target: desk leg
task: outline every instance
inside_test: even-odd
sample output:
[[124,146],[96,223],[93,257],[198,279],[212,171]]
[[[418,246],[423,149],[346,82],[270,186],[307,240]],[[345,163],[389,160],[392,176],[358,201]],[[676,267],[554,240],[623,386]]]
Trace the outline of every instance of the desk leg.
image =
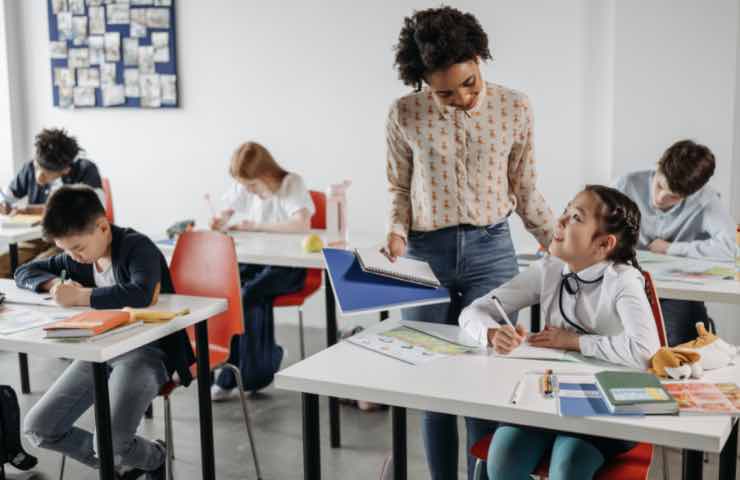
[[210,374],[207,319],[196,324],[195,328],[196,334],[197,381],[200,425],[201,452],[202,466],[202,480],[215,480],[215,469],[212,410],[210,394]]
[[536,332],[540,331],[541,327],[541,311],[540,304],[535,304],[530,307],[530,316],[531,314],[530,323],[530,332]]
[[407,445],[406,416],[406,409],[401,407],[391,407],[392,415],[393,447],[393,476],[394,480],[407,480]]
[[[336,344],[338,335],[337,330],[336,305],[330,276],[327,269],[325,272],[325,292],[326,314],[327,340],[327,347]],[[340,415],[338,398],[329,397],[330,436],[330,444],[332,448],[339,448],[341,445]]]
[[736,480],[736,474],[738,437],[738,424],[740,420],[736,420],[728,438],[720,454],[719,467],[719,478],[725,480]]
[[114,460],[112,442],[112,435],[111,418],[108,385],[108,367],[106,362],[101,363],[93,363],[94,399],[94,403],[95,421],[97,433],[97,443],[99,463],[99,476],[101,480],[109,480],[115,478],[114,467]]
[[304,480],[320,480],[321,474],[320,437],[319,412],[319,396],[314,394],[302,393],[303,443]]
[[[18,356],[19,360],[19,364],[21,384],[21,392],[24,394],[30,394],[30,385],[27,354],[23,353],[19,353]],[[11,243],[9,246],[10,274],[12,279],[19,263],[18,244],[16,243]]]
[[684,449],[682,452],[682,476],[683,480],[701,480],[703,475],[703,452],[701,451]]

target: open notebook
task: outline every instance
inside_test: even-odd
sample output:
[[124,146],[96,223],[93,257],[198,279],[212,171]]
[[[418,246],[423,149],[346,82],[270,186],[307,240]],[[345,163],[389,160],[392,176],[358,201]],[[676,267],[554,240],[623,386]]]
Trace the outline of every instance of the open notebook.
[[373,248],[367,248],[355,249],[355,254],[363,271],[392,278],[435,288],[441,287],[440,283],[427,262],[420,261],[402,257],[398,257],[395,262],[391,262],[377,247]]

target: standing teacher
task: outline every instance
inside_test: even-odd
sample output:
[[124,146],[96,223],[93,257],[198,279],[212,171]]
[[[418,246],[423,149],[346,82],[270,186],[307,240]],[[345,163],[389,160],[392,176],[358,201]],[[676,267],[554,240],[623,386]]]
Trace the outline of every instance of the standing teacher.
[[[396,100],[391,107],[387,122],[387,174],[391,196],[390,225],[386,248],[391,257],[404,256],[428,261],[443,285],[450,290],[451,302],[447,304],[410,308],[403,311],[403,318],[456,325],[460,311],[474,300],[512,278],[519,271],[507,219],[514,210],[522,219],[526,228],[543,245],[549,245],[552,233],[553,215],[536,186],[532,112],[527,97],[521,93],[483,80],[479,63],[491,58],[486,34],[474,15],[449,7],[419,11],[405,19],[396,48],[395,65],[404,84],[414,88],[415,92]],[[427,461],[434,480],[456,479],[459,453],[456,416],[425,411],[422,426]],[[468,452],[471,445],[495,428],[494,422],[466,418]],[[468,478],[472,478],[473,460],[468,453]],[[495,378],[480,380],[495,383]]]

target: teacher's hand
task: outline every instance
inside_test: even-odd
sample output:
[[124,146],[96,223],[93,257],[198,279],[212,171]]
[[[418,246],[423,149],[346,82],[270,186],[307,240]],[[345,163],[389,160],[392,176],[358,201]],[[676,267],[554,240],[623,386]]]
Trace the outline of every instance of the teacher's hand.
[[385,254],[391,262],[395,261],[397,257],[403,256],[405,254],[406,246],[406,241],[400,236],[396,234],[390,234],[387,245],[383,250]]

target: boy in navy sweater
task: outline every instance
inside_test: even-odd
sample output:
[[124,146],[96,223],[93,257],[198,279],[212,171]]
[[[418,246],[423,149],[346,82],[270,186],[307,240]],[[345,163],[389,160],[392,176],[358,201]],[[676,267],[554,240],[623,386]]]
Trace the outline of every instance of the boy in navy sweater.
[[[0,190],[0,213],[5,214],[15,213],[42,214],[49,195],[61,185],[83,183],[94,189],[102,201],[103,197],[102,181],[96,164],[83,157],[83,152],[76,139],[62,129],[43,129],[35,138],[34,158],[23,165],[17,175],[8,186]],[[41,239],[23,243],[19,247],[19,260],[21,264],[31,259],[54,255],[60,252],[50,244]],[[8,253],[0,256],[0,278],[10,278],[10,263]]]
[[[44,235],[65,252],[54,257],[34,261],[19,268],[16,274],[16,282],[19,287],[39,292],[48,292],[62,306],[87,306],[98,309],[114,309],[126,307],[145,307],[155,303],[159,293],[175,293],[165,259],[150,239],[136,231],[111,225],[106,218],[103,206],[95,192],[87,186],[62,186],[48,199],[43,222]],[[114,456],[121,478],[137,478],[145,473],[149,479],[165,479],[165,450],[161,443],[153,442],[136,435],[137,428],[148,406],[157,395],[163,385],[175,371],[185,386],[191,382],[189,367],[195,361],[186,333],[181,331],[110,361],[109,385]],[[58,451],[94,468],[98,467],[92,433],[76,427],[75,422],[93,403],[92,367],[88,362],[74,361],[25,417],[24,431],[35,445]],[[70,279],[63,282],[60,278],[64,270]]]

